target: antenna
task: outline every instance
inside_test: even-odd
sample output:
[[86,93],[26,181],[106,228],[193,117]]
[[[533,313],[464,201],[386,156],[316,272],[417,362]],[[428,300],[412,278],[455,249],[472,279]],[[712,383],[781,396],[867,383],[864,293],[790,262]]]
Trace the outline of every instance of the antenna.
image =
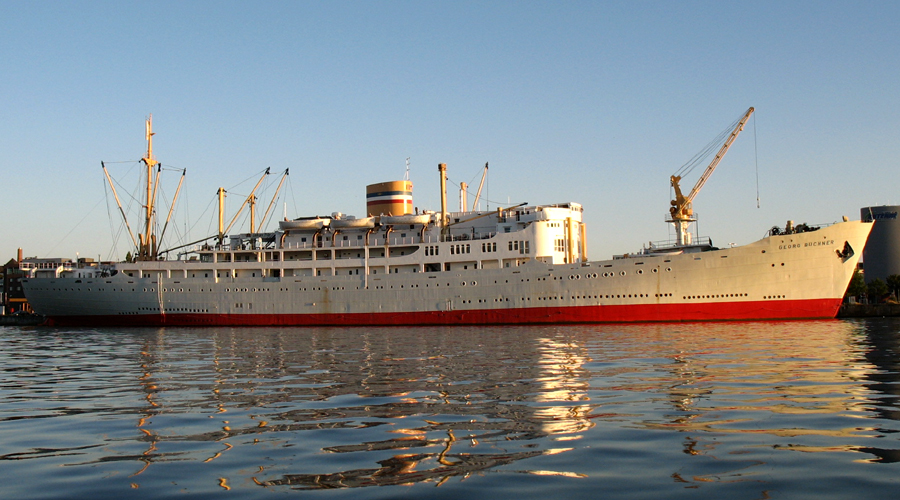
[[409,179],[409,173],[410,159],[408,156],[406,159],[406,173],[405,180],[408,181]]

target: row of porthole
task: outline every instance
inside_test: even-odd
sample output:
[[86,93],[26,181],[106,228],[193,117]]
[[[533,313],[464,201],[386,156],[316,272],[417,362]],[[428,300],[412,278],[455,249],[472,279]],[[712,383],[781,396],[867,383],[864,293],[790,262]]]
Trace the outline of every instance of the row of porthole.
[[683,296],[683,300],[700,299],[711,299],[725,298],[742,297],[746,297],[749,295],[745,293],[739,294],[723,294],[711,295],[689,296]]
[[[601,277],[613,277],[617,274],[614,272],[603,272]],[[599,274],[595,273],[594,273],[584,275],[585,278],[597,278]],[[577,280],[582,277],[579,275],[570,275],[569,279]],[[644,269],[638,269],[635,274],[641,275],[644,273]],[[619,272],[619,276],[626,276],[627,272],[623,270]],[[659,271],[657,268],[654,268],[650,271],[655,274]],[[665,270],[670,273],[672,269],[670,267]]]
[[[650,294],[618,294],[616,295],[572,296],[568,298],[573,300],[588,299],[605,299],[628,298],[649,298]],[[538,300],[565,300],[567,297],[559,296],[555,296],[551,297],[538,297]],[[669,293],[667,294],[656,294],[656,297],[667,297],[673,295]]]
[[783,295],[774,295],[772,296],[765,296],[764,299],[783,299],[787,297]]

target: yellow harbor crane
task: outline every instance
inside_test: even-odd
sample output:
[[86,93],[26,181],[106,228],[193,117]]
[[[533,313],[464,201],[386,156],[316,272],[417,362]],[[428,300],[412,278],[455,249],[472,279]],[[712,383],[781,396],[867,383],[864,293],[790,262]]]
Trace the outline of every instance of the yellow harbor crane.
[[711,175],[731,145],[742,130],[750,115],[754,112],[754,108],[750,107],[734,128],[711,162],[687,196],[683,195],[679,183],[682,177],[676,174],[671,176],[670,181],[675,193],[675,199],[670,201],[670,217],[667,221],[675,225],[676,235],[676,242],[678,246],[692,245],[691,235],[688,230],[690,223],[697,221],[693,214],[692,202]]

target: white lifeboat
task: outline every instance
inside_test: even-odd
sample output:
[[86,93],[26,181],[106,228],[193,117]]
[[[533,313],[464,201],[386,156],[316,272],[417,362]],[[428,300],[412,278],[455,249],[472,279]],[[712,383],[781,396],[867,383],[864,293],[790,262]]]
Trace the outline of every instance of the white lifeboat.
[[428,224],[431,220],[432,214],[406,214],[408,215],[388,216],[381,216],[380,219],[381,224],[385,225],[404,224],[416,224],[423,225]]
[[364,218],[355,218],[335,219],[331,220],[330,227],[334,229],[342,229],[365,228],[373,228],[375,224],[375,217],[366,217]]
[[315,218],[313,219],[304,219],[284,221],[279,221],[279,226],[282,231],[302,230],[317,230],[329,225],[332,219]]

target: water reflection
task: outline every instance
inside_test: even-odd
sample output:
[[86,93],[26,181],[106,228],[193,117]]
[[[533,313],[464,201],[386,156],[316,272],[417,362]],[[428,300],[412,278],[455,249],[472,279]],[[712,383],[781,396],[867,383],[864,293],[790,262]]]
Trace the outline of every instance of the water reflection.
[[[229,440],[252,437],[255,445],[272,434],[277,440],[290,433],[330,429],[360,430],[386,426],[387,430],[353,433],[360,436],[386,436],[377,440],[322,446],[319,452],[367,457],[374,452],[393,454],[376,462],[379,466],[309,474],[286,474],[275,479],[261,473],[252,477],[256,485],[325,488],[397,484],[425,481],[440,482],[533,457],[567,451],[563,447],[509,452],[509,443],[526,442],[529,447],[543,447],[531,442],[553,435],[575,434],[591,427],[587,392],[590,374],[581,367],[587,358],[581,345],[538,336],[521,343],[515,330],[441,329],[411,336],[388,329],[362,330],[303,330],[231,329],[211,333],[211,360],[207,363],[175,356],[164,329],[149,338],[142,351],[140,384],[148,405],[137,423],[147,447],[140,459],[146,467],[154,461],[183,458],[159,453],[159,441],[217,441],[228,446],[205,461],[216,459],[233,448]],[[163,433],[152,424],[160,417],[187,406],[221,415],[221,428],[186,434]]]
[[[640,423],[648,428],[684,433],[683,452],[690,455],[714,454],[726,434],[745,435],[756,441],[760,435],[773,449],[806,452],[856,452],[873,455],[867,460],[880,462],[895,461],[900,455],[897,449],[854,445],[849,443],[882,438],[898,430],[884,428],[868,421],[874,418],[897,420],[896,402],[900,322],[888,321],[867,329],[865,322],[828,322],[816,322],[715,324],[685,331],[685,336],[666,330],[664,338],[650,352],[632,338],[621,344],[640,347],[627,353],[629,360],[646,356],[667,356],[673,363],[657,379],[644,371],[636,385],[617,384],[615,389],[638,392],[662,392],[673,411],[658,415],[664,418],[643,418]],[[657,336],[656,326],[622,329],[630,334],[644,338]],[[832,443],[823,446],[802,443],[822,441]],[[873,415],[872,403],[878,405]]]
[[104,472],[103,480],[132,489],[151,488],[163,497],[179,481],[201,491],[348,488],[432,483],[441,486],[498,471],[537,477],[588,480],[614,476],[637,485],[660,470],[670,487],[686,488],[765,483],[772,470],[799,467],[790,457],[813,457],[883,464],[897,461],[900,321],[848,321],[482,328],[320,329],[165,329],[114,331],[23,330],[1,336],[0,427],[0,479],[13,477],[25,465]]

